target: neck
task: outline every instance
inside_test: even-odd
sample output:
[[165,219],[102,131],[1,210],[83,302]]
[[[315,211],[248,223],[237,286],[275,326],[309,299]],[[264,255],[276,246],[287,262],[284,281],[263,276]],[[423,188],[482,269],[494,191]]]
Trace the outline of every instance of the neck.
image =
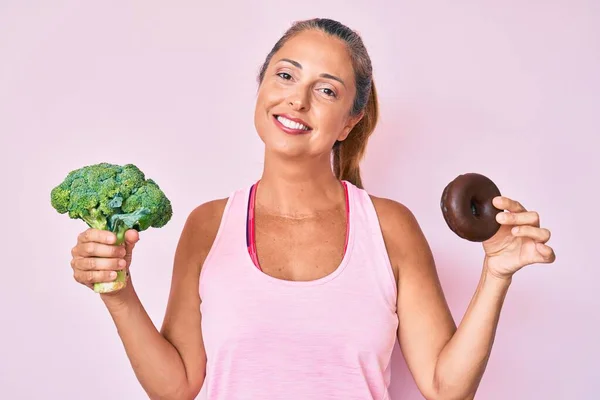
[[258,187],[256,201],[257,208],[262,209],[267,213],[293,218],[311,217],[323,211],[330,210],[344,205],[344,194],[342,185],[333,173],[329,158],[325,157],[320,159],[283,159],[279,157],[265,155],[264,170]]

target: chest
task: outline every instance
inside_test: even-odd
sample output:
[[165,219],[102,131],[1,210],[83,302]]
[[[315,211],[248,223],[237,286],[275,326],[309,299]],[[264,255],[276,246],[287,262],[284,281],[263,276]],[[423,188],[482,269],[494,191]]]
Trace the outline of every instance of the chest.
[[259,263],[263,272],[276,278],[297,281],[303,281],[319,279],[335,271],[340,264],[344,256],[347,234],[347,222],[346,213],[342,208],[321,213],[314,217],[293,219],[257,213],[255,217],[255,244]]
[[217,299],[226,289],[212,286],[206,294],[206,301],[202,304],[203,326],[206,347],[209,352],[236,349],[262,357],[273,352],[274,359],[280,359],[285,352],[289,352],[290,360],[296,360],[305,356],[316,357],[336,351],[341,358],[354,357],[362,354],[387,359],[396,339],[397,314],[382,302],[381,294],[372,288],[369,280],[346,282],[342,278],[327,285],[294,286],[275,284],[268,291],[251,279],[246,287],[228,293],[228,302],[213,303],[213,298]]

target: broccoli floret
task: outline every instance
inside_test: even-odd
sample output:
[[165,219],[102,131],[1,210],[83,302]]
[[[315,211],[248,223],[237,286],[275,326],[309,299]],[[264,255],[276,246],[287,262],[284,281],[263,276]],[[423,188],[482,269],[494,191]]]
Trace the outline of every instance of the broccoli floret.
[[[171,202],[153,179],[147,179],[142,171],[134,164],[118,165],[107,163],[100,163],[83,167],[69,172],[63,181],[51,190],[51,205],[58,213],[67,214],[70,218],[83,220],[92,228],[111,231],[117,235],[116,245],[122,245],[125,233],[128,229],[143,231],[151,227],[160,228],[169,222],[173,213]],[[109,292],[124,287],[127,279],[127,272],[118,271],[117,280],[109,283],[96,283],[93,289],[99,293]]]

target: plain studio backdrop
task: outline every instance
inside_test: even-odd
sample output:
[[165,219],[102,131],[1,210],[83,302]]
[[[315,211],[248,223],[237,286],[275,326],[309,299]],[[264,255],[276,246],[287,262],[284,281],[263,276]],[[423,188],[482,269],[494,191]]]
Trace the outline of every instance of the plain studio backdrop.
[[[255,181],[261,172],[263,149],[253,125],[257,70],[274,43],[294,20],[316,17],[336,18],[361,33],[372,57],[381,104],[381,122],[370,143],[362,171],[367,191],[403,202],[415,213],[433,249],[442,283],[455,319],[460,322],[480,276],[483,253],[480,244],[462,241],[445,226],[438,203],[444,186],[458,174],[474,171],[492,177],[504,194],[539,212],[543,226],[550,228],[557,261],[551,265],[532,265],[517,273],[506,300],[491,358],[479,391],[478,399],[593,399],[599,391],[600,279],[598,257],[598,212],[600,100],[600,3],[594,0],[516,1],[316,1],[290,2],[106,1],[2,1],[0,5],[0,97],[2,248],[2,271],[0,349],[0,387],[2,399],[145,399],[108,313],[98,296],[72,279],[69,253],[85,224],[53,211],[48,193],[71,170],[95,162],[134,163],[159,183],[172,201],[175,215],[166,227],[143,232],[131,266],[141,300],[156,326],[161,324],[167,301],[175,246],[187,215],[197,205]],[[393,356],[392,399],[421,399],[397,346]]]

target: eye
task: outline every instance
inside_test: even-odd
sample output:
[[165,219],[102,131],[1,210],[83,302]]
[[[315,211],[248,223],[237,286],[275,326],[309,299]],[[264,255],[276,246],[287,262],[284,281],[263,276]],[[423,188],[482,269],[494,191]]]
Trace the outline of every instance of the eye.
[[277,73],[278,76],[285,80],[291,80],[292,78],[290,74],[283,72],[279,72],[281,73]]
[[323,93],[330,97],[337,97],[336,93],[331,89],[327,88],[322,88],[324,89],[321,89]]

